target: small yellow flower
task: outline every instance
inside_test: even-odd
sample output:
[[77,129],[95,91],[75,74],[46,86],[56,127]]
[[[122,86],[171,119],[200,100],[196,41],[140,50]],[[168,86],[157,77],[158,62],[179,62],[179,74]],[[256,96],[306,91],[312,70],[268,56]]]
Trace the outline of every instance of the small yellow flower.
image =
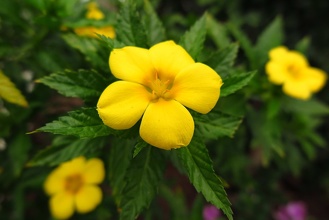
[[269,52],[270,60],[266,65],[266,71],[271,82],[279,85],[283,84],[283,92],[292,97],[299,99],[306,100],[310,98],[312,94],[320,90],[325,84],[327,76],[325,72],[321,70],[316,68],[310,67],[306,58],[300,53],[296,51],[290,51],[285,47],[281,46],[273,49]]
[[115,32],[113,27],[112,26],[108,26],[97,28],[98,27],[86,26],[88,27],[83,27],[75,28],[74,31],[77,35],[82,36],[90,37],[95,38],[97,38],[97,34],[103,35],[108,37],[111,38],[115,38]]
[[219,75],[207,65],[200,63],[196,63],[184,49],[172,41],[166,41],[155,45],[149,49],[140,48],[132,46],[128,46],[120,49],[115,49],[110,53],[109,63],[112,74],[117,78],[121,80],[111,84],[104,90],[97,103],[97,107],[99,115],[105,124],[110,127],[118,130],[132,128],[142,117],[140,128],[140,135],[144,141],[156,147],[168,150],[174,148],[180,148],[189,144],[194,132],[194,122],[192,117],[186,107],[203,114],[208,113],[216,104],[220,94],[220,89],[222,81]]
[[44,184],[45,191],[51,197],[50,202],[50,209],[53,216],[58,219],[66,219],[73,215],[75,209],[80,213],[86,213],[91,211],[102,201],[102,190],[96,185],[103,181],[105,173],[103,162],[96,158],[94,158],[87,160],[83,157],[79,157],[62,164],[51,173],[47,178]]
[[91,2],[87,5],[87,9],[86,18],[91,19],[97,20],[101,20],[105,17],[102,11],[100,10],[99,10],[98,6],[95,2]]

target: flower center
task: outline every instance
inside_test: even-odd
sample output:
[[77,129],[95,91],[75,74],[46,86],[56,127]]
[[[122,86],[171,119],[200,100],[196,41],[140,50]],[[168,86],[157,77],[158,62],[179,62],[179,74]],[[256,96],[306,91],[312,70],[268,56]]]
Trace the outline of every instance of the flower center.
[[172,82],[171,84],[170,80],[162,80],[159,78],[157,72],[155,75],[155,79],[151,81],[150,82],[150,88],[152,95],[152,101],[156,101],[160,98],[166,99],[167,100],[171,98],[170,91],[171,86],[172,88]]
[[300,78],[302,74],[301,73],[301,68],[299,66],[292,64],[287,67],[288,71],[293,78],[298,79]]
[[67,177],[66,176],[65,183],[65,190],[73,194],[76,194],[82,186],[83,184],[83,179],[81,175],[79,174],[73,174],[75,175],[71,175]]

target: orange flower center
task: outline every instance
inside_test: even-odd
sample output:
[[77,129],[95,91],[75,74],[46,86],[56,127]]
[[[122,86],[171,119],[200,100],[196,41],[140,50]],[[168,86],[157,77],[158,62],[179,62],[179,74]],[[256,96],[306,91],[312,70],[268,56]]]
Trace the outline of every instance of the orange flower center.
[[67,177],[66,176],[65,183],[65,190],[73,194],[75,194],[79,191],[83,184],[83,179],[81,175],[79,174],[73,174],[75,175],[71,175]]
[[297,79],[301,78],[302,75],[301,70],[302,68],[300,66],[292,64],[288,65],[287,69],[290,74],[292,78]]
[[155,73],[155,78],[153,81],[149,81],[150,83],[150,90],[152,94],[152,101],[156,102],[160,98],[162,98],[166,100],[171,99],[170,87],[171,89],[172,85],[172,82],[171,84],[170,80],[162,80],[159,78],[157,73]]

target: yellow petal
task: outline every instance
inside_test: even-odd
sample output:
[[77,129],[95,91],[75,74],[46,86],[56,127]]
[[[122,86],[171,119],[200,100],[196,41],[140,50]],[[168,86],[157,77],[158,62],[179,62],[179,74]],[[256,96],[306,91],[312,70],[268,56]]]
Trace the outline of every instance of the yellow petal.
[[[110,38],[115,38],[115,31],[113,27],[111,26],[107,26],[99,28],[98,28],[94,31],[98,34],[106,36]],[[98,37],[96,36],[98,35],[94,34],[95,37]]]
[[20,91],[21,90],[18,90],[13,82],[0,70],[0,98],[2,98],[7,101],[11,103],[15,104],[25,107],[29,106],[25,98]]
[[86,185],[82,187],[77,194],[76,193],[75,200],[76,208],[79,213],[86,213],[92,211],[98,205],[99,205],[102,199],[102,193],[99,187],[98,186],[90,185]]
[[50,209],[53,216],[57,219],[67,219],[73,215],[74,211],[74,198],[72,194],[67,193],[63,192],[64,193],[59,193],[53,196],[50,200]]
[[188,66],[194,63],[194,61],[190,55],[186,52],[184,48],[174,43],[174,41],[164,41],[166,42],[159,43],[150,48],[150,51],[152,62],[158,74],[159,79],[164,80],[173,80],[176,75],[182,70]]
[[97,20],[101,20],[105,17],[103,13],[103,12],[96,8],[92,8],[94,9],[89,9],[86,15],[86,18],[91,19]]
[[88,160],[85,166],[83,174],[84,178],[84,181],[87,183],[97,184],[101,183],[104,179],[105,173],[103,161],[100,161],[102,160],[95,158],[93,158]]
[[311,92],[307,85],[302,81],[294,81],[290,80],[283,85],[283,92],[292,97],[299,99],[306,100],[310,98],[311,94]]
[[275,84],[281,84],[285,82],[287,78],[289,73],[287,71],[286,66],[279,63],[273,61],[269,61],[266,65],[266,72],[269,78],[269,82],[270,81]]
[[308,84],[309,88],[312,92],[316,92],[320,90],[324,86],[326,82],[327,76],[325,72],[319,69],[315,68],[308,68],[304,70],[306,72],[304,73],[307,77],[306,82]]
[[173,148],[179,148],[185,146],[187,146],[190,142],[194,132],[194,122],[192,117],[187,109],[182,105],[178,102],[174,100],[166,101],[160,98],[157,102],[150,104],[147,108],[142,119],[140,130],[140,134],[143,140],[150,144],[154,146],[162,149],[169,150]]
[[274,48],[270,50],[269,55],[270,59],[273,60],[278,60],[278,61],[282,60],[287,56],[288,50],[287,48],[283,46],[279,46],[279,47]]
[[50,173],[44,183],[44,188],[47,194],[50,195],[51,195],[64,191],[65,183],[65,176],[61,175],[61,174],[59,169],[55,169],[52,173]]
[[110,53],[109,63],[112,74],[117,78],[127,81],[136,82],[141,84],[146,85],[151,78],[154,78],[155,72],[150,59],[150,55],[148,50],[146,49],[130,46],[119,49],[115,49]]
[[141,117],[145,110],[148,104],[151,99],[151,94],[142,85],[135,83],[123,81],[117,81],[108,86],[104,91],[100,97],[97,106],[97,108],[99,115],[105,124],[110,127],[116,129],[128,129],[132,127]]
[[289,51],[287,56],[285,60],[287,67],[291,67],[292,65],[299,68],[300,69],[308,67],[308,62],[305,56],[302,54],[296,51]]
[[62,176],[65,176],[75,174],[81,174],[84,170],[85,165],[86,161],[86,159],[85,158],[81,156],[82,157],[78,157],[66,162],[61,164],[58,169]]
[[205,114],[209,112],[216,104],[218,100],[220,93],[220,88],[223,83],[219,75],[212,69],[208,66],[201,63],[194,63],[186,68],[177,75],[174,81],[171,91],[173,98],[185,106],[194,110],[201,113]]

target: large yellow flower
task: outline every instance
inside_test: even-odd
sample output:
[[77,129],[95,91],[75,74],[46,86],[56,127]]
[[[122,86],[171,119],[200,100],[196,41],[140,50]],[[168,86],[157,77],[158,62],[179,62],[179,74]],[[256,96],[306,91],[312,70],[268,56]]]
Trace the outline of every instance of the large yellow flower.
[[306,100],[310,98],[312,94],[320,90],[325,84],[326,78],[327,78],[326,73],[321,70],[316,68],[310,67],[306,58],[300,53],[296,51],[290,51],[285,47],[281,46],[273,49],[269,52],[270,60],[266,65],[266,71],[268,75],[270,81],[274,83],[279,85],[283,84],[283,92],[290,96],[294,97],[294,98]]
[[100,188],[96,185],[102,182],[104,178],[104,166],[102,161],[96,158],[94,158],[87,160],[83,157],[79,157],[70,161],[63,163],[50,174],[45,181],[44,186],[46,193],[51,196],[50,203],[50,209],[53,216],[58,219],[66,219],[73,215],[75,208],[80,213],[86,213],[91,211],[102,201],[102,193]]
[[192,117],[186,107],[203,114],[208,113],[215,105],[219,97],[222,81],[219,75],[207,65],[200,63],[196,63],[184,49],[172,41],[166,41],[155,45],[149,49],[145,49],[132,46],[128,46],[120,49],[114,49],[111,53],[109,60],[110,69],[115,77],[122,80],[113,83],[106,88],[99,99],[97,106],[99,115],[105,124],[110,127],[116,129],[128,129],[135,125],[142,117],[140,128],[140,135],[143,140],[156,147],[168,150],[174,148],[178,148],[189,144],[194,132],[194,122]]

